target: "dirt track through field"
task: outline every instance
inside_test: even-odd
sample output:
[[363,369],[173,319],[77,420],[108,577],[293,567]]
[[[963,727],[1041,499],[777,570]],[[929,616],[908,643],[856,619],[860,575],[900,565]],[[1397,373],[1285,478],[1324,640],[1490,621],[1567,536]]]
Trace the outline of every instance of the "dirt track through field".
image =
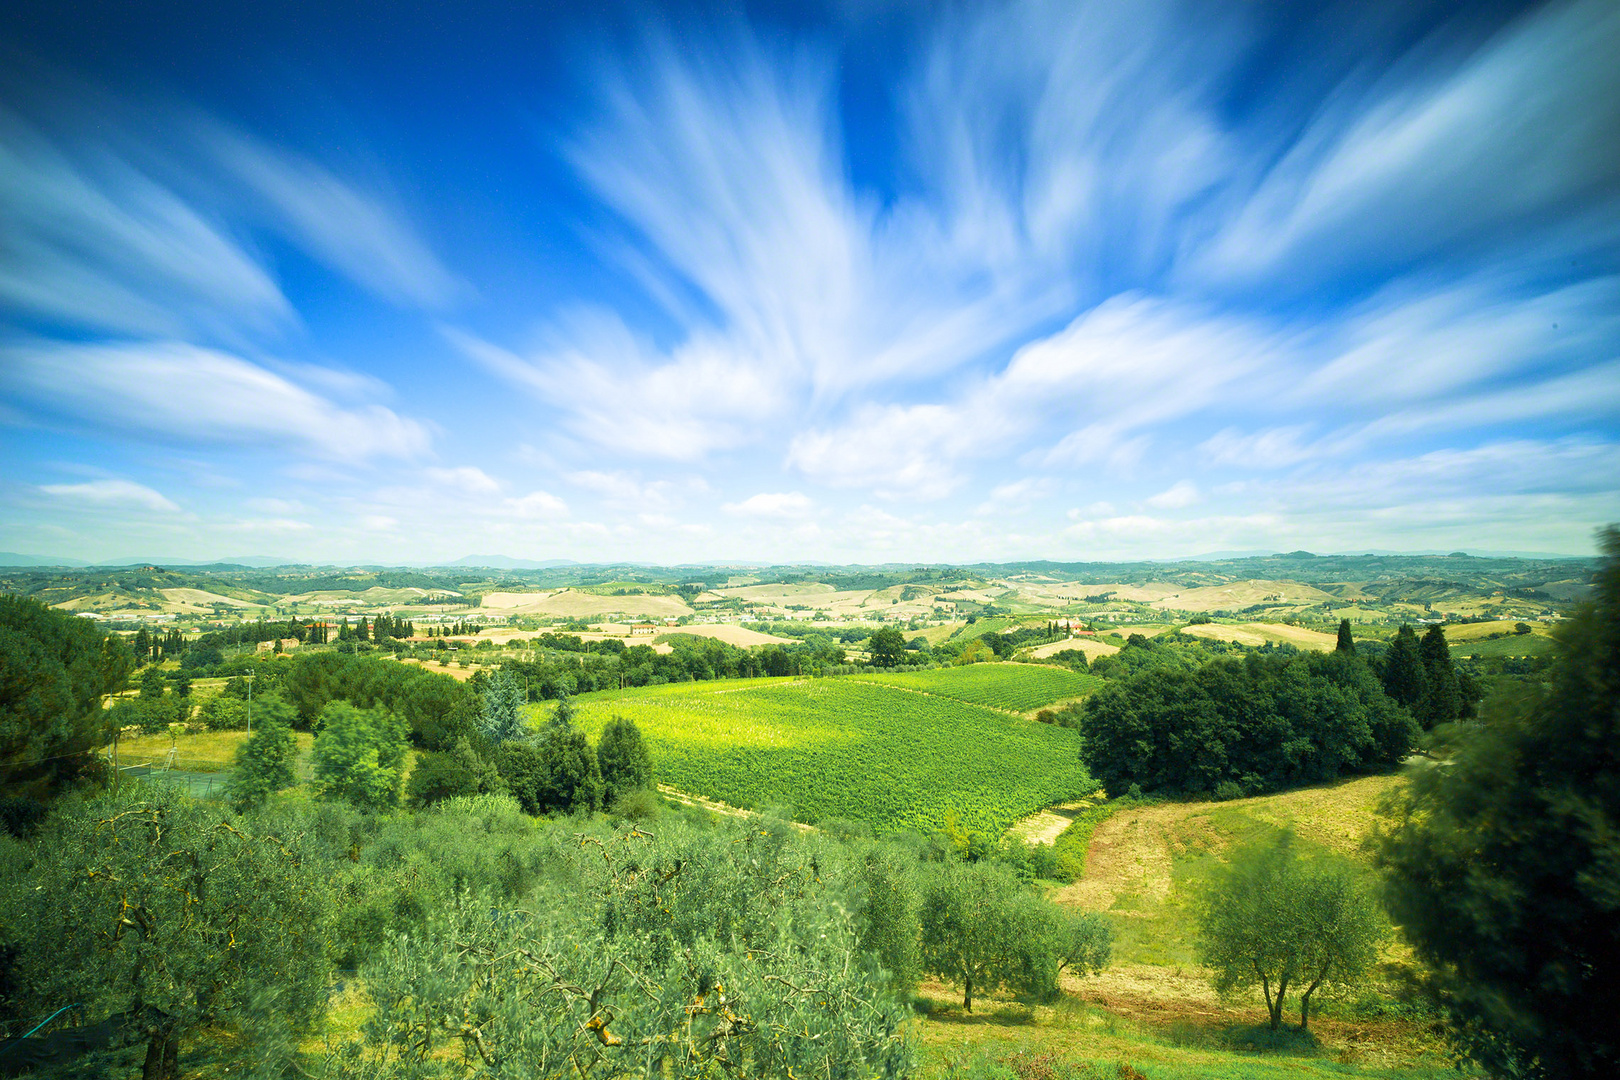
[[1111,910],[1121,897],[1132,896],[1146,902],[1124,915],[1147,915],[1171,893],[1173,854],[1193,848],[1218,849],[1227,842],[1211,821],[1211,813],[1233,809],[1278,827],[1293,827],[1300,836],[1349,856],[1357,853],[1374,818],[1374,809],[1382,798],[1406,782],[1401,776],[1357,777],[1279,794],[1220,802],[1182,802],[1162,804],[1121,812],[1098,826],[1087,852],[1085,873],[1081,880],[1052,893],[1056,901],[1095,911]]

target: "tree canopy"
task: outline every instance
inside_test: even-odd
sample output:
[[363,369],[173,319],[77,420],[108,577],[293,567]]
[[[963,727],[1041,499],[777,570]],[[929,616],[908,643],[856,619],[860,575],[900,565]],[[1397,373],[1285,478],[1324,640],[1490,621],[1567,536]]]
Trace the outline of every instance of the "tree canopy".
[[1091,774],[1111,792],[1124,792],[1134,783],[1144,791],[1254,794],[1396,763],[1408,753],[1418,733],[1409,715],[1385,695],[1365,662],[1340,653],[1297,653],[1271,656],[1252,654],[1241,660],[1216,660],[1194,670],[1159,666],[1113,682],[1086,700],[1081,725],[1086,737],[1081,754]]
[[1417,774],[1380,848],[1389,910],[1428,972],[1427,985],[1447,1011],[1463,1047],[1487,1068],[1506,1074],[1543,1077],[1599,1077],[1620,1074],[1620,901],[1620,532],[1611,526],[1601,538],[1606,561],[1595,579],[1595,598],[1559,629],[1550,682],[1517,696],[1492,698],[1479,724],[1458,733],[1451,744],[1438,747],[1448,764]]
[[91,752],[108,742],[108,729],[101,705],[106,694],[122,687],[133,668],[133,657],[128,648],[84,619],[71,616],[30,599],[0,596],[0,794],[48,796],[97,767]]
[[1201,901],[1198,917],[1203,962],[1212,970],[1215,987],[1223,993],[1258,984],[1263,988],[1271,1029],[1278,1029],[1290,988],[1300,995],[1300,1028],[1308,1028],[1311,996],[1326,983],[1353,984],[1371,968],[1386,928],[1375,898],[1349,867],[1321,860],[1307,861],[1299,856],[1292,834],[1284,833],[1276,841],[1240,849],[1218,873]]

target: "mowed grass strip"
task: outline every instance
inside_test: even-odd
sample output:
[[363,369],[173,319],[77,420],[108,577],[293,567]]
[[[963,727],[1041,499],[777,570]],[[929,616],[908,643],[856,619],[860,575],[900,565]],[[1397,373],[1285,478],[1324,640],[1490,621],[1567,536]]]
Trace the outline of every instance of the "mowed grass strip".
[[980,663],[958,667],[912,672],[861,674],[850,678],[951,698],[968,703],[1019,713],[1035,710],[1055,702],[1085,696],[1104,684],[1100,678],[1055,666],[1018,663]]
[[912,693],[864,680],[829,678],[809,680],[766,679],[687,683],[590,694],[576,698],[579,724],[594,741],[614,714],[634,720],[647,739],[659,782],[743,808],[792,807],[795,819],[811,824],[834,817],[867,822],[879,833],[940,830],[952,816],[959,827],[998,835],[1020,816],[1085,792],[1092,786],[1078,758],[1079,734],[951,699]]

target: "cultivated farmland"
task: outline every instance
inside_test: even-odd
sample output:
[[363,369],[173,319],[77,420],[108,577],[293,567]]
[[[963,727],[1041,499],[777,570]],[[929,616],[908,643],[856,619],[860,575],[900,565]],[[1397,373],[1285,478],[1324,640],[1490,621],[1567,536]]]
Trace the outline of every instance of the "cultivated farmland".
[[797,819],[811,823],[830,818],[860,819],[882,834],[907,829],[936,832],[952,818],[963,828],[998,835],[1016,819],[1041,807],[1088,792],[1093,786],[1078,760],[1079,733],[943,697],[914,693],[862,679],[831,678],[811,680],[758,679],[718,683],[682,683],[577,697],[580,725],[594,739],[613,714],[634,720],[648,740],[659,782],[745,808],[791,806]]
[[1057,702],[1086,695],[1102,685],[1100,678],[1053,666],[1015,663],[981,663],[959,667],[923,671],[857,675],[852,678],[919,693],[936,695],[1004,711],[1026,713]]

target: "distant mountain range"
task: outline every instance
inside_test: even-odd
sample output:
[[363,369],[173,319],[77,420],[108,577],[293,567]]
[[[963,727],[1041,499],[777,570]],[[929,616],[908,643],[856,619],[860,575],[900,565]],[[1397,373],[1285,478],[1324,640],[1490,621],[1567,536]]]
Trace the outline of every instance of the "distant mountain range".
[[[1437,557],[1465,555],[1470,557],[1500,559],[1553,560],[1592,558],[1562,553],[1477,549],[1450,552],[1438,550],[1412,551],[1373,549],[1328,553],[1314,553],[1306,551],[1281,552],[1265,549],[1250,549],[1212,552],[1184,557],[1144,560],[1149,563],[1214,562],[1254,558],[1307,559],[1320,555],[1339,557],[1389,556],[1396,557]],[[169,558],[119,558],[93,562],[63,557],[0,551],[0,567],[118,568],[149,565],[170,568],[190,568],[234,565],[259,569],[302,564],[288,558],[259,555],[232,556],[213,560]],[[533,570],[594,565],[643,566],[652,564],[617,562],[606,564],[588,564],[566,559],[530,560],[501,555],[469,555],[451,562],[432,564],[444,568],[481,568],[505,570]],[[765,567],[772,563],[684,563],[680,565],[696,567],[737,566],[743,565]],[[791,564],[797,566],[820,566],[833,565],[816,561],[802,561]],[[377,564],[397,567],[415,564]]]
[[62,557],[0,552],[0,566],[23,567],[31,566],[81,568],[98,567],[117,568],[134,566],[187,567],[234,565],[261,568],[289,565],[289,560],[280,557],[260,556],[235,556],[212,560],[203,560],[168,558],[119,558],[94,562]]

